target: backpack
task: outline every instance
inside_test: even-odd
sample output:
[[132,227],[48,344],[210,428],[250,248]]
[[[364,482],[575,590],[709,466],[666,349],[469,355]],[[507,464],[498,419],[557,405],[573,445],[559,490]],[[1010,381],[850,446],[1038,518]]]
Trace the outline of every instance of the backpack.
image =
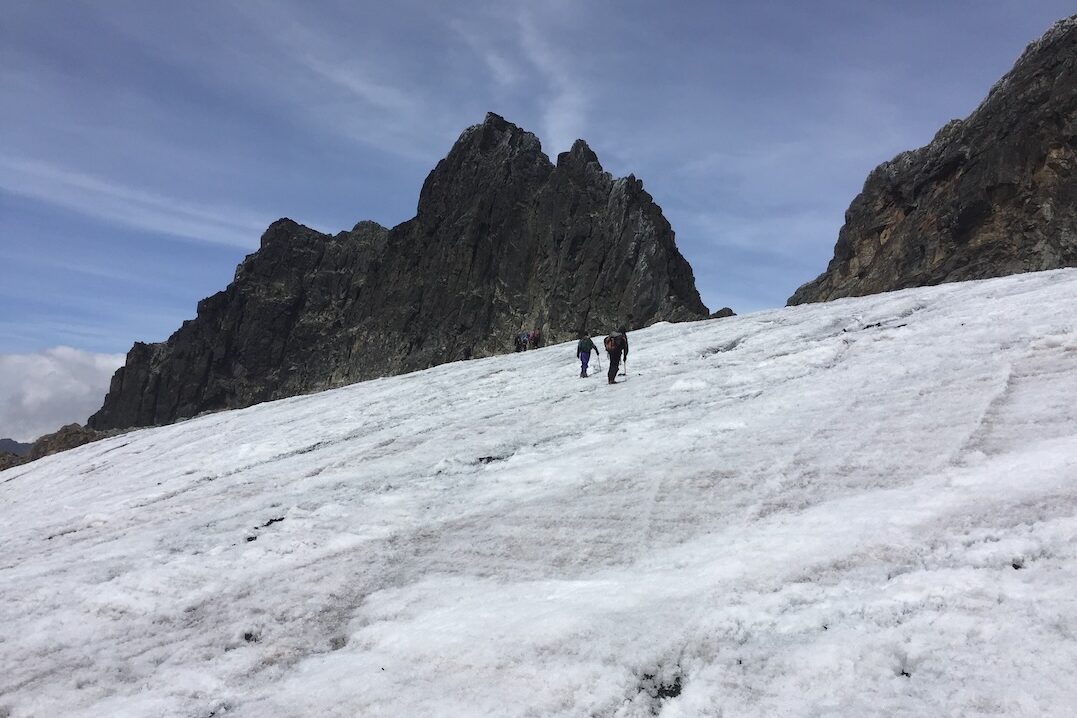
[[623,350],[623,335],[611,335],[604,338],[604,347],[607,352],[611,354],[616,354]]

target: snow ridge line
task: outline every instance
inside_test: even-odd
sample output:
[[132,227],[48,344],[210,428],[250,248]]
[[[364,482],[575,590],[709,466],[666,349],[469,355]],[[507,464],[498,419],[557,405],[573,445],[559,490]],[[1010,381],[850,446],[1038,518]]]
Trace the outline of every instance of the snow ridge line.
[[952,454],[948,462],[951,466],[961,466],[965,457],[974,451],[980,450],[976,447],[985,438],[988,419],[998,413],[999,409],[1007,402],[1013,390],[1014,374],[1014,363],[1011,361],[1006,363],[1004,370],[1000,375],[995,389],[983,404],[983,408],[978,417],[971,426],[965,438]]

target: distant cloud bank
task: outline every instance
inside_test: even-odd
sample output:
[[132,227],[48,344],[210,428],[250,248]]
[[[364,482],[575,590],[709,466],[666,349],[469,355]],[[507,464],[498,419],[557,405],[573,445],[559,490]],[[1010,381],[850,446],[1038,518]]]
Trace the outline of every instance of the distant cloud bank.
[[85,423],[87,418],[100,407],[113,373],[125,361],[123,354],[101,354],[60,346],[32,354],[0,354],[0,438],[10,438],[20,441],[29,441],[71,422]]

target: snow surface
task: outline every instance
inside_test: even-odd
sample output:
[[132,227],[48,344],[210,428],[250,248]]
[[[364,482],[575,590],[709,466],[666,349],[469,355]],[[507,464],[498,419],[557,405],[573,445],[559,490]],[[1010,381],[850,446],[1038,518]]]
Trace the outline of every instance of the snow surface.
[[0,716],[609,716],[1074,716],[1077,697],[1077,269],[907,291],[634,332],[626,382],[610,388],[600,376],[580,380],[571,345],[457,364],[131,433],[0,473]]

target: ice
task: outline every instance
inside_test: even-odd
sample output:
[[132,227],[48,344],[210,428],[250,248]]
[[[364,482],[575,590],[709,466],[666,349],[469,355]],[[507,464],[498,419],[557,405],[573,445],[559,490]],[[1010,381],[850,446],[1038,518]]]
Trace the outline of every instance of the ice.
[[569,345],[465,362],[122,435],[0,473],[0,716],[611,716],[1073,716],[1077,688],[1077,270],[1061,270],[886,294],[633,332],[627,381],[608,387],[602,374],[581,380]]

